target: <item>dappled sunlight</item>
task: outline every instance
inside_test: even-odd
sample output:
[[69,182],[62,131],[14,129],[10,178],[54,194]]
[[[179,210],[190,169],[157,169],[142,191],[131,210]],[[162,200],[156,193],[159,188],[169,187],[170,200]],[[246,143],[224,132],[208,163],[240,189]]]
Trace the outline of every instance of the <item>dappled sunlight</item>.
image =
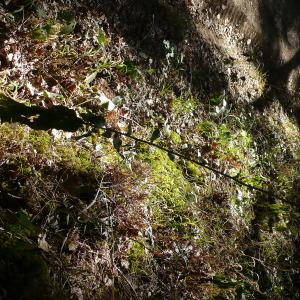
[[294,0],[289,3],[280,0],[256,1],[160,1],[107,0],[51,1],[16,0],[0,3],[0,299],[297,299],[299,295],[299,205],[300,159],[298,87],[299,78],[298,4]]

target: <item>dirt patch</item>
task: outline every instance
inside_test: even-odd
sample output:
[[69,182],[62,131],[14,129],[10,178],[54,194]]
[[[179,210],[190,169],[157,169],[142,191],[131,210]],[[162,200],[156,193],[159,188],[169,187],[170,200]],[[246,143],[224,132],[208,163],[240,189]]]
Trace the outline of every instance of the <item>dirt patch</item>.
[[170,42],[170,45],[175,47],[178,53],[183,52],[186,58],[185,62],[187,69],[184,75],[187,81],[192,82],[191,86],[200,94],[204,89],[206,94],[215,93],[221,93],[227,86],[227,81],[223,66],[222,56],[213,44],[208,43],[203,37],[201,32],[199,32],[190,11],[190,6],[183,1],[163,1],[159,0],[151,1],[134,1],[130,0],[122,1],[104,1],[97,1],[97,5],[91,2],[91,5],[96,7],[100,11],[104,13],[109,22],[111,28],[121,35],[131,47],[148,56],[152,59],[157,67],[161,67],[168,51],[165,47],[164,41]]
[[224,57],[231,58],[234,63],[228,66],[227,71],[229,75],[229,89],[233,97],[243,102],[247,101],[254,104],[259,109],[263,109],[271,104],[274,99],[278,99],[285,110],[289,115],[296,118],[300,124],[298,97],[299,93],[299,73],[300,57],[299,42],[300,20],[299,14],[300,10],[300,4],[296,1],[285,2],[280,0],[260,1],[226,0],[228,1],[194,1],[194,5],[189,8],[199,34],[210,44],[214,44],[223,53]]

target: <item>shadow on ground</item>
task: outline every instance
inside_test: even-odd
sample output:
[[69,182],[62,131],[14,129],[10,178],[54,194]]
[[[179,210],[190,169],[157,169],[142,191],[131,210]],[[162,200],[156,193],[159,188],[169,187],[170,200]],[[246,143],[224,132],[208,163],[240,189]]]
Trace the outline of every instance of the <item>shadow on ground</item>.
[[36,106],[29,106],[25,105],[3,95],[0,95],[0,118],[1,122],[17,122],[28,126],[32,128],[37,130],[60,129],[66,131],[72,132],[76,131],[82,127],[84,123],[82,119],[77,116],[75,111],[61,105],[53,106],[48,109],[42,107]]
[[254,107],[261,111],[272,103],[275,99],[279,101],[287,114],[296,119],[298,126],[300,126],[300,105],[299,101],[300,93],[300,78],[299,74],[300,58],[300,41],[299,37],[300,29],[300,2],[296,0],[286,1],[276,0],[259,1],[259,11],[261,24],[261,28],[263,28],[261,46],[263,54],[262,61],[264,67],[264,71],[267,75],[267,88],[265,93],[258,99],[254,102]]
[[146,54],[152,58],[157,68],[161,67],[166,55],[166,51],[163,41],[167,40],[179,50],[186,49],[186,55],[185,62],[186,69],[183,75],[188,83],[190,83],[195,92],[205,92],[206,96],[212,93],[220,93],[227,88],[226,76],[221,67],[223,63],[216,55],[216,50],[204,40],[196,29],[195,25],[190,15],[185,1],[170,1],[152,0],[154,1],[142,0],[138,1],[132,0],[112,1],[104,0],[101,0],[90,6],[97,9],[105,14],[111,27],[124,38],[131,47]]

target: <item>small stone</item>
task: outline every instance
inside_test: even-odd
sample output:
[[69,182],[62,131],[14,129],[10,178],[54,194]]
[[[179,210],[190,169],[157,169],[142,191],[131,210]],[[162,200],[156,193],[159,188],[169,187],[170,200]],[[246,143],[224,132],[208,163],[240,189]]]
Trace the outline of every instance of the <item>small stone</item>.
[[247,45],[250,45],[252,41],[250,40],[252,39],[248,39],[247,41]]

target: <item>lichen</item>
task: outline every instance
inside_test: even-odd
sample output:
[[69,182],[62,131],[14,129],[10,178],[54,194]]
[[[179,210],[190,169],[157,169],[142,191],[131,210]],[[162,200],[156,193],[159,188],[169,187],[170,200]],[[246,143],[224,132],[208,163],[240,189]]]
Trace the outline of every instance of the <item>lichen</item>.
[[97,166],[93,160],[93,158],[90,151],[88,151],[84,149],[77,148],[76,146],[69,145],[67,146],[58,146],[57,149],[57,153],[61,161],[61,164],[66,167],[73,170],[74,172],[83,173],[87,173],[94,170]]

